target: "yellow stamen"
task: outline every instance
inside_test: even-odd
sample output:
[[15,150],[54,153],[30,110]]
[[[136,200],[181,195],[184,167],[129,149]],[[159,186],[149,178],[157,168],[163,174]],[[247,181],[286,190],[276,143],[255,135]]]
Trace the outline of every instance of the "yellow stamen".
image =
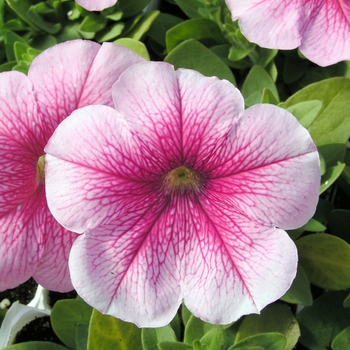
[[41,155],[43,156],[40,156],[36,166],[36,171],[37,179],[40,184],[43,184],[45,180],[45,155]]

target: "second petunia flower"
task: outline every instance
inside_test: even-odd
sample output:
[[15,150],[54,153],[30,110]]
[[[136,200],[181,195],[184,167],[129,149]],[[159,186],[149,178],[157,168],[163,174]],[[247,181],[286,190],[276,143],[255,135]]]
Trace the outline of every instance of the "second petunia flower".
[[198,317],[212,323],[229,323],[248,313],[257,313],[265,306],[282,296],[290,286],[296,272],[297,256],[295,245],[284,230],[300,227],[313,215],[318,198],[319,182],[319,161],[317,152],[309,134],[290,113],[273,105],[257,105],[245,110],[241,93],[229,82],[203,76],[195,71],[183,69],[175,70],[167,63],[145,62],[127,69],[112,88],[115,109],[104,106],[90,106],[77,110],[60,124],[46,147],[46,186],[48,202],[51,212],[66,228],[83,234],[74,242],[69,263],[73,284],[80,296],[100,311],[144,327],[160,327],[170,322],[182,301]]
[[348,0],[316,0],[312,1],[300,0],[285,1],[281,0],[225,0],[231,12],[234,20],[238,19],[243,34],[251,41],[263,47],[279,49],[293,49],[299,47],[302,53],[310,60],[321,66],[327,66],[341,61],[350,59],[350,5]]

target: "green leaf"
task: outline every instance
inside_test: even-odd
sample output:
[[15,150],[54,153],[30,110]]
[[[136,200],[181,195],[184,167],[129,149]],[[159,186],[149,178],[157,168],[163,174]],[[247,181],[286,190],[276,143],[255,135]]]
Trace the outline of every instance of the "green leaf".
[[92,13],[89,14],[89,15],[85,17],[80,26],[80,30],[84,32],[93,33],[95,33],[105,28],[107,21],[105,17]]
[[170,325],[167,325],[167,326],[159,328],[143,328],[142,331],[141,335],[143,350],[154,350],[158,348],[158,344],[164,341],[172,341],[177,342],[177,340],[174,332]]
[[215,325],[205,322],[198,318],[193,315],[192,314],[186,325],[184,335],[184,343],[191,344],[196,340],[200,340],[204,335],[212,329],[215,328],[222,328],[222,326],[220,325]]
[[328,168],[334,166],[335,166],[340,162],[345,162],[346,146],[345,144],[341,144],[335,143],[337,144],[328,144],[318,147],[318,150],[325,162],[326,167]]
[[305,226],[305,231],[312,232],[322,232],[326,230],[326,226],[323,225],[318,221],[312,218],[311,218]]
[[334,339],[331,345],[332,349],[335,350],[342,350],[347,349],[350,343],[350,326],[340,332]]
[[170,54],[165,57],[164,61],[173,64],[176,70],[181,67],[196,70],[206,76],[216,76],[221,79],[225,79],[234,84],[236,83],[232,72],[214,53],[196,40],[190,39],[178,45]]
[[40,29],[50,34],[55,34],[59,32],[62,26],[60,23],[57,23],[53,24],[50,22],[46,21],[39,15],[35,9],[35,7],[31,6],[27,11],[27,17]]
[[306,101],[297,103],[294,105],[292,105],[286,109],[290,112],[297,118],[301,125],[307,128],[313,123],[320,111],[322,107],[322,101],[318,100],[309,100],[311,101]]
[[206,333],[204,335],[200,340],[201,344],[211,350],[220,350],[224,348],[227,342],[225,333],[223,327],[219,326],[221,327],[216,327],[212,329]]
[[70,299],[68,300],[61,300],[56,303],[55,304],[52,310],[50,318],[51,319],[52,327],[59,339],[67,346],[72,349],[76,349],[76,341],[75,336],[76,332],[76,328],[79,323],[84,322],[89,323],[91,316],[92,312],[92,308],[83,301],[81,300],[76,300]]
[[156,10],[150,12],[143,15],[131,29],[131,30],[126,33],[126,36],[132,38],[136,40],[140,40],[149,29],[153,23],[160,13],[160,12]]
[[21,37],[16,34],[16,33],[9,31],[10,32],[6,32],[4,40],[5,42],[5,49],[6,53],[7,61],[12,61],[16,60],[16,58],[14,50],[14,46],[16,42],[22,43],[25,45],[27,45],[26,41]]
[[119,350],[142,349],[141,336],[141,329],[140,329],[132,323],[124,322],[118,319],[108,315],[104,315],[94,309],[91,318],[87,350],[111,350],[109,349]]
[[192,315],[192,314],[189,310],[184,303],[182,303],[181,310],[181,312],[182,320],[185,326],[187,326],[187,324]]
[[313,305],[309,307],[306,307],[299,312],[296,317],[299,323],[301,331],[301,335],[299,342],[310,350],[328,349],[336,335],[349,325],[350,313],[350,309],[343,308],[343,301],[347,295],[347,292],[327,292],[315,300]]
[[[177,342],[176,342],[167,341],[163,342],[158,345],[159,349],[160,350],[193,350],[193,348],[191,345],[183,343]],[[125,350],[127,350],[126,348]],[[154,350],[156,350],[155,348]]]
[[203,1],[197,0],[175,0],[176,3],[186,15],[190,18],[203,18],[200,14],[200,10],[205,8]]
[[350,295],[348,295],[345,300],[344,299],[343,306],[346,308],[350,308]]
[[242,93],[244,97],[246,106],[249,107],[255,104],[261,103],[264,89],[269,89],[275,98],[275,100],[279,101],[278,93],[275,85],[271,77],[262,67],[258,65],[254,65],[251,69],[246,78],[243,84],[242,89]]
[[166,40],[165,42],[166,33],[169,29],[184,21],[180,18],[166,13],[160,13],[158,17],[155,19],[147,33],[147,35],[159,44],[163,46],[164,47],[166,47]]
[[146,60],[150,60],[149,52],[148,54],[147,48],[143,43],[137,40],[129,38],[121,38],[113,42],[116,44],[118,44],[130,49],[131,50],[135,52],[145,59]]
[[78,323],[76,327],[76,332],[75,336],[76,344],[76,349],[79,350],[85,350],[87,349],[88,337],[89,327],[89,323],[81,322],[83,323]]
[[151,1],[152,0],[118,0],[117,5],[118,9],[122,11],[123,13],[123,17],[130,17],[135,15],[141,12]]
[[321,194],[325,191],[338,179],[345,167],[345,163],[338,163],[338,165],[328,168],[325,173],[321,178],[321,182],[320,193]]
[[300,264],[298,264],[297,274],[290,288],[281,299],[282,300],[289,303],[302,305],[307,306],[311,306],[313,302],[313,298],[311,292],[310,283],[304,270]]
[[350,135],[350,119],[349,115],[350,105],[350,79],[339,77],[336,78],[326,79],[308,86],[299,91],[289,98],[284,104],[284,108],[287,108],[298,103],[313,100],[318,100],[322,102],[322,107],[317,117],[309,127],[309,131],[313,139],[317,146],[334,143],[341,143],[345,144]]
[[27,49],[29,48],[29,45],[25,43],[19,42],[15,42],[14,45],[14,51],[16,60],[18,63],[21,59],[22,61],[22,56],[27,53]]
[[274,303],[264,308],[260,315],[252,314],[245,317],[240,326],[237,333],[236,342],[239,342],[249,337],[265,333],[273,332],[285,335],[287,341],[284,350],[291,350],[297,342],[300,335],[300,332],[298,324],[293,314],[287,305],[282,303]]
[[4,350],[65,350],[69,349],[64,346],[55,343],[43,341],[30,341],[32,342],[28,342],[17,344],[11,345],[3,349]]
[[264,88],[262,94],[261,103],[266,103],[271,104],[278,105],[278,101],[275,96],[273,92],[269,89],[268,88]]
[[208,47],[216,45],[226,43],[223,37],[220,29],[214,21],[207,19],[201,18],[203,19],[193,19],[185,21],[173,27],[167,31],[166,36],[166,46],[169,53],[177,46],[181,43],[189,39],[194,39],[201,42],[204,45]]
[[274,332],[270,333],[266,333],[254,335],[244,339],[230,347],[228,350],[234,350],[238,349],[240,350],[245,349],[249,349],[252,347],[261,347],[265,350],[284,350],[286,345],[286,337],[282,334]]
[[101,43],[106,41],[110,41],[120,36],[123,31],[125,27],[125,23],[121,22],[118,22],[112,26],[108,26],[106,29],[99,32],[96,37],[96,40]]
[[338,237],[327,234],[319,233],[308,235],[296,241],[296,244],[298,249],[300,262],[305,270],[310,282],[322,288],[333,290],[340,290],[350,288],[350,245]]

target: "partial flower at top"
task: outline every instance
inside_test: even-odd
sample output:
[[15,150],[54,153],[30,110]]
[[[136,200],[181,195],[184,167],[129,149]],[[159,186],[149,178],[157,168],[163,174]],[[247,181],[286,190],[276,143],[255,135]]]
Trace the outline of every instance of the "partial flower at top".
[[195,315],[211,323],[229,323],[248,313],[255,313],[284,294],[291,284],[296,272],[297,256],[295,245],[284,230],[302,226],[314,213],[318,197],[320,179],[318,154],[309,134],[289,112],[272,105],[256,105],[246,110],[240,92],[227,81],[206,77],[192,70],[180,69],[176,71],[167,63],[145,62],[131,67],[124,72],[113,88],[115,107],[91,106],[77,110],[60,124],[45,149],[47,153],[47,195],[49,207],[54,216],[67,228],[83,234],[73,244],[69,262],[73,285],[82,298],[100,311],[144,327],[157,327],[167,325],[174,316],[182,300]]
[[321,66],[327,66],[341,61],[350,59],[350,5],[348,0],[316,0],[312,1],[300,0],[293,0],[289,1],[279,0],[226,0],[234,20],[238,19],[242,33],[251,41],[263,47],[278,49],[293,49],[299,47],[302,53],[310,60]]
[[116,4],[117,0],[76,0],[77,5],[78,4],[89,11],[101,11]]
[[27,76],[15,71],[0,73],[0,256],[0,291],[15,287],[33,276],[38,283],[50,290],[65,291],[73,289],[68,270],[68,255],[76,234],[69,232],[59,225],[49,212],[45,196],[45,162],[44,147],[58,124],[77,108],[92,104],[112,105],[111,87],[125,68],[142,60],[139,56],[125,48],[110,43],[101,45],[89,41],[77,40],[57,45],[45,51],[34,59]]

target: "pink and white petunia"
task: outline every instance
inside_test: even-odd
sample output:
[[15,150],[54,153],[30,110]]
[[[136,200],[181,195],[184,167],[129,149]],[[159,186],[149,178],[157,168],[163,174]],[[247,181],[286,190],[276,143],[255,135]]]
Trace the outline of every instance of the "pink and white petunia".
[[125,48],[110,43],[101,45],[89,41],[77,40],[57,45],[45,51],[34,59],[27,76],[16,71],[0,73],[0,175],[1,179],[0,190],[0,290],[16,287],[32,276],[47,289],[59,291],[67,291],[73,289],[68,270],[68,257],[71,246],[77,235],[64,229],[53,217],[48,210],[44,189],[45,175],[44,168],[45,164],[44,147],[58,124],[76,109],[91,104],[113,105],[111,86],[128,66],[144,60],[139,56]]
[[327,66],[345,60],[350,60],[350,5],[348,0],[317,0],[313,1],[299,0],[226,0],[234,20],[238,19],[241,30],[248,40],[266,48],[283,49],[293,49],[299,47],[302,53],[310,60],[321,66]]
[[101,11],[105,9],[115,5],[117,2],[117,0],[76,0],[77,5],[78,4],[89,11]]
[[240,92],[229,82],[206,77],[195,71],[183,69],[175,70],[167,63],[146,62],[126,69],[112,89],[115,107],[91,106],[77,110],[60,124],[45,149],[47,155],[46,186],[49,209],[66,228],[83,234],[75,241],[70,255],[69,264],[74,287],[84,300],[100,311],[144,327],[159,327],[169,323],[183,300],[195,315],[211,323],[229,323],[248,313],[257,313],[265,306],[282,296],[290,286],[296,273],[297,255],[295,245],[283,229],[293,229],[305,224],[314,213],[318,197],[320,175],[318,154],[309,134],[289,112],[273,105],[256,105],[246,110]]

